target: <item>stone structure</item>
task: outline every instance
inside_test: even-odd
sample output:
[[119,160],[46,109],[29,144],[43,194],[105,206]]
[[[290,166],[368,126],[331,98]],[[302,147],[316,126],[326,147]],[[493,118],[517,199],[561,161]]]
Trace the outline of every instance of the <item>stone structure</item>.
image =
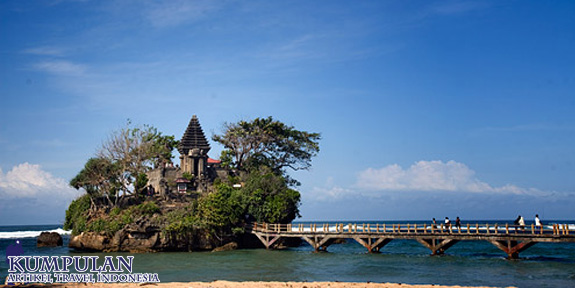
[[181,167],[183,172],[189,173],[195,177],[201,178],[206,176],[206,169],[208,157],[207,153],[211,148],[205,137],[196,115],[193,115],[178,147],[178,151],[180,152]]
[[216,177],[227,177],[227,171],[219,166],[220,161],[209,158],[207,154],[211,148],[206,138],[196,115],[193,115],[183,136],[178,147],[180,155],[180,166],[175,168],[172,164],[151,171],[147,174],[149,181],[149,186],[153,187],[153,191],[166,199],[173,195],[187,191],[191,191],[201,193],[207,192]]

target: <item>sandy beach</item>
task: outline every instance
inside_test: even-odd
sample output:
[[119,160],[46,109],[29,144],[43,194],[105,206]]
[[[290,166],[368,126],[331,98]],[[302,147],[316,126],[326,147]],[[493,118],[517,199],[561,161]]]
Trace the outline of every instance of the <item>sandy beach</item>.
[[[50,287],[73,288],[100,287],[121,288],[139,288],[143,287],[152,288],[239,288],[324,288],[328,287],[331,288],[493,288],[485,286],[462,286],[428,285],[413,285],[398,283],[377,283],[363,282],[365,283],[349,282],[242,282],[220,281],[212,282],[196,282],[182,283],[178,282],[162,283],[121,283],[107,284],[97,283],[93,284],[79,283],[72,283],[48,285],[43,285],[33,284],[18,286],[0,286],[3,287],[26,287],[30,288],[37,287]],[[511,285],[509,288],[513,288]]]

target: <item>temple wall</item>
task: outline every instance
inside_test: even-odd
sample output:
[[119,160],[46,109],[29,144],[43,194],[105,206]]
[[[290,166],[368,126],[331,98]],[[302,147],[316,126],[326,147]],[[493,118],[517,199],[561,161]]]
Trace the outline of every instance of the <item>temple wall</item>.
[[182,172],[187,172],[197,177],[207,172],[207,156],[194,157],[186,156],[182,156],[180,157],[181,161],[181,166]]
[[[182,177],[182,173],[181,169],[173,167],[169,167],[165,168],[160,168],[147,172],[148,181],[148,185],[152,186],[156,192],[162,194],[168,192],[165,183],[174,184],[175,186],[175,180],[180,177]],[[168,187],[168,189],[174,189],[176,188]]]
[[[187,171],[194,175],[194,178],[188,187],[193,191],[204,193],[208,192],[213,182],[217,178],[227,180],[229,174],[228,170],[223,168],[218,165],[210,166],[207,165],[207,157],[200,157],[196,158],[186,157],[181,157],[182,168],[169,167],[153,170],[147,173],[148,179],[148,185],[152,186],[157,194],[164,196],[174,193],[177,193],[176,179],[182,178],[185,171]],[[195,165],[194,161],[198,162],[197,172],[200,176],[195,175],[193,169]],[[190,166],[190,170],[184,169]]]
[[146,173],[148,178],[148,185],[151,185],[154,189],[156,191],[160,191],[160,181],[162,178],[162,169],[155,169]]

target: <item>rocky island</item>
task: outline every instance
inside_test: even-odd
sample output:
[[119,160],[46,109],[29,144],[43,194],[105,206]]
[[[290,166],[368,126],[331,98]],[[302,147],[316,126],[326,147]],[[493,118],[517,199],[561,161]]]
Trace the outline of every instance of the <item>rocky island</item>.
[[[286,173],[288,168],[293,170],[308,169],[311,165],[311,158],[318,153],[320,134],[301,131],[268,117],[224,125],[225,131],[220,135],[214,135],[212,139],[225,147],[218,161],[207,156],[211,148],[197,117],[193,115],[181,139],[177,141],[174,136],[165,136],[152,126],[132,127],[130,122],[127,127],[113,133],[100,149],[95,157],[88,160],[84,167],[69,184],[75,188],[85,190],[85,194],[72,202],[66,212],[65,229],[73,230],[69,246],[78,250],[146,252],[224,250],[260,246],[260,242],[251,235],[244,233],[244,225],[249,222],[289,223],[299,216],[300,193],[293,188],[300,184]],[[177,148],[180,164],[173,165],[171,152]]]

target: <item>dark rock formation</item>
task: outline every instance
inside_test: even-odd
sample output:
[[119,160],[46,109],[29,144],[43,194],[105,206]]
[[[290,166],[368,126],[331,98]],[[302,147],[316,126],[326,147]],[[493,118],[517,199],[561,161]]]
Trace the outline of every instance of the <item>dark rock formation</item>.
[[[146,252],[187,251],[228,251],[243,248],[264,248],[263,244],[253,234],[245,234],[238,237],[232,236],[223,237],[222,239],[215,239],[208,230],[196,230],[192,233],[183,233],[171,235],[162,230],[161,227],[152,225],[148,220],[144,220],[131,224],[116,232],[112,238],[104,233],[92,232],[83,232],[78,235],[72,236],[69,243],[69,247],[82,251],[125,252],[137,253]],[[298,238],[282,238],[274,245],[273,249],[285,249],[291,247],[296,247],[302,245],[302,240]]]
[[110,239],[104,235],[94,232],[82,232],[81,234],[71,237],[69,244],[69,247],[75,248],[80,250],[91,251],[108,251],[112,246],[110,243]]
[[37,247],[53,247],[62,246],[63,244],[63,240],[61,236],[61,235],[56,232],[43,232],[38,236],[37,241]]
[[141,217],[133,223],[126,226],[118,231],[112,236],[96,232],[83,232],[78,235],[72,236],[69,243],[69,247],[79,250],[88,251],[96,251],[111,252],[122,251],[135,253],[142,252],[185,251],[208,251],[233,241],[233,238],[227,237],[218,240],[214,239],[208,231],[199,229],[189,233],[175,233],[171,234],[164,231],[162,225],[154,222],[154,220],[148,217]]
[[231,242],[216,248],[212,250],[212,252],[216,252],[229,251],[235,250],[238,248],[238,244],[235,242]]
[[142,252],[182,251],[208,251],[214,249],[216,246],[206,233],[197,232],[191,235],[187,235],[176,238],[169,238],[160,231],[150,231],[132,230],[126,228],[117,232],[112,238],[104,234],[93,232],[82,232],[81,234],[71,237],[69,247],[79,250],[88,251],[96,251],[111,252],[122,251],[135,253]]

